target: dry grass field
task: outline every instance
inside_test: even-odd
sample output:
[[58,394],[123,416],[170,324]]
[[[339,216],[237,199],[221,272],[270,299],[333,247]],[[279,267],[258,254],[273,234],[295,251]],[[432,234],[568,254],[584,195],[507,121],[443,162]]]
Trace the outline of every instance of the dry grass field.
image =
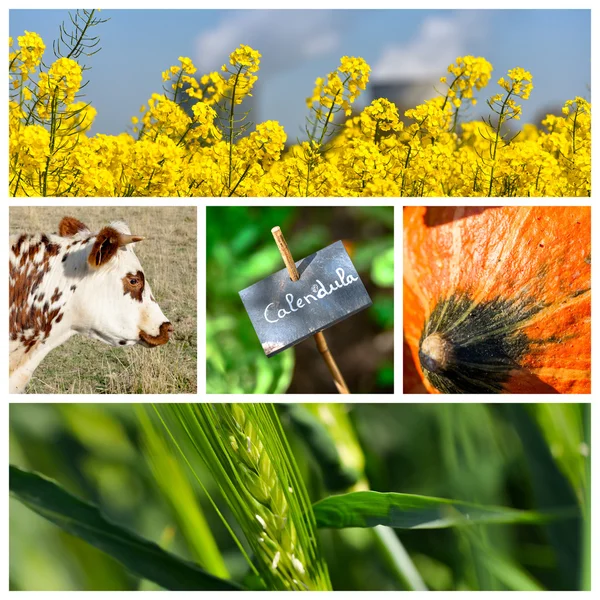
[[151,393],[170,394],[193,393],[197,390],[197,225],[196,207],[11,207],[10,212],[10,233],[56,232],[62,216],[72,216],[82,221],[95,233],[113,220],[125,220],[133,233],[147,238],[135,248],[155,298],[174,327],[174,335],[166,345],[153,349],[139,347],[125,348],[113,348],[99,342],[76,336],[49,354],[37,369],[28,387],[27,393],[61,394],[66,393]]

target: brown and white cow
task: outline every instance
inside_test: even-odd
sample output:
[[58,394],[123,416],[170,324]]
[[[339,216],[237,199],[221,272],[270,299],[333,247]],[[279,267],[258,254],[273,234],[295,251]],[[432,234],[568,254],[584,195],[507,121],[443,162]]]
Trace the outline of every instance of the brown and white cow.
[[148,347],[160,346],[168,341],[173,329],[154,298],[131,244],[141,241],[142,237],[132,235],[127,225],[120,221],[112,223],[94,235],[84,224],[72,217],[65,217],[60,222],[58,234],[24,234],[11,236],[9,255],[9,285],[10,393],[23,393],[34,371],[48,353],[78,333],[114,346],[130,346],[138,344]]

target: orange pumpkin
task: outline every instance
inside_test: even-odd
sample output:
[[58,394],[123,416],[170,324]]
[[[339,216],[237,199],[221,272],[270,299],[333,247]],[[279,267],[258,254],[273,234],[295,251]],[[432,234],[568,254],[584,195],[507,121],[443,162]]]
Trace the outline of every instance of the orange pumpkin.
[[591,349],[591,207],[405,207],[404,212],[404,334],[410,357],[403,363],[409,366],[405,379],[404,392],[419,391],[414,375],[415,369],[428,392],[434,393],[590,393]]

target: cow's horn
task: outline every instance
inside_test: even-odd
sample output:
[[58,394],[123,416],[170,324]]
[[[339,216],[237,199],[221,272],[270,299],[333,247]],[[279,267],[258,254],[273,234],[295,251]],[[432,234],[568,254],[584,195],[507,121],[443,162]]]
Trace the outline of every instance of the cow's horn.
[[128,234],[119,234],[119,246],[124,246],[126,245],[144,240],[145,238],[141,236],[137,236]]

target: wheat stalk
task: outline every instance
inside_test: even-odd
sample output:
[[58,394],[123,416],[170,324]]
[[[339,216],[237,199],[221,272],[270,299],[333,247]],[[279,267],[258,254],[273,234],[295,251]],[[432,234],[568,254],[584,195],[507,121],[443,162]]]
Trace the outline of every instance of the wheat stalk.
[[305,566],[307,562],[303,548],[298,543],[298,535],[294,519],[290,518],[290,504],[287,497],[295,492],[286,480],[282,482],[260,438],[259,430],[241,405],[232,405],[230,410],[220,410],[224,436],[227,435],[229,444],[228,451],[233,459],[245,485],[246,498],[250,506],[254,508],[255,525],[253,534],[259,542],[258,548],[264,562],[269,565],[271,570],[280,572],[284,579],[308,590],[310,583]]
[[330,590],[331,586],[326,566],[320,554],[316,536],[316,525],[307,492],[273,406],[268,404],[168,404],[158,409],[159,413],[167,411],[176,417],[213,476],[255,555],[256,568],[269,588],[283,590]]

